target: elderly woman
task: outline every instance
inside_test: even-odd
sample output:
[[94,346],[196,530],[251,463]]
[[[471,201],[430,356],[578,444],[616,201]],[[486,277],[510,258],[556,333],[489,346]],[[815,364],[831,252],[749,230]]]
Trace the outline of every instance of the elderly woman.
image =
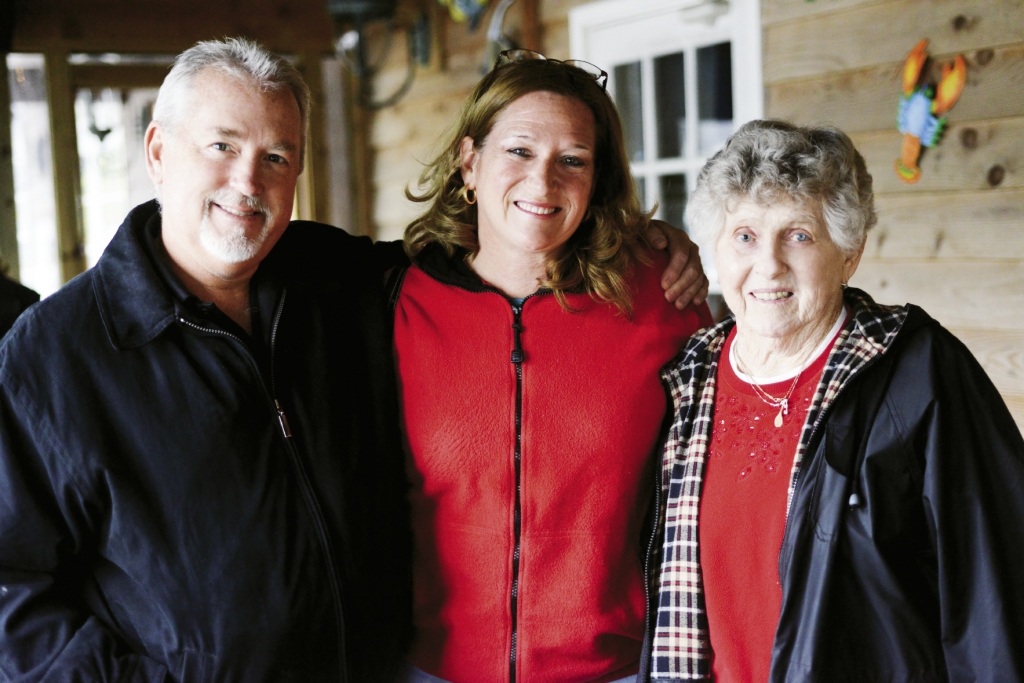
[[871,178],[848,137],[839,131],[762,120],[745,125],[702,170],[686,216],[699,241],[712,245],[724,296],[734,316],[693,338],[664,373],[676,408],[663,459],[660,586],[649,666],[652,680],[865,682],[1024,681],[1024,494],[1024,443],[997,391],[963,345],[917,306],[879,306],[864,292],[848,287],[875,219]]
[[658,372],[692,333],[711,322],[706,306],[678,311],[667,300],[658,281],[666,260],[648,249],[642,236],[647,220],[637,203],[616,111],[604,88],[605,74],[527,53],[504,58],[470,95],[438,159],[424,173],[426,213],[407,228],[406,245],[413,260],[395,297],[394,338],[410,461],[415,552],[416,637],[409,680],[457,682],[632,681],[639,668],[647,605],[642,550],[652,541],[650,515],[657,448],[668,403]]

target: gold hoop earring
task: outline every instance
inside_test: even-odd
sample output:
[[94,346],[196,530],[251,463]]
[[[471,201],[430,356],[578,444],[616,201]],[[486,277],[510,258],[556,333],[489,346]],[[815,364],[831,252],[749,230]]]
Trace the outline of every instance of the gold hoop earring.
[[476,193],[474,189],[464,186],[462,190],[461,194],[463,198],[467,204],[472,205],[476,203],[477,199]]

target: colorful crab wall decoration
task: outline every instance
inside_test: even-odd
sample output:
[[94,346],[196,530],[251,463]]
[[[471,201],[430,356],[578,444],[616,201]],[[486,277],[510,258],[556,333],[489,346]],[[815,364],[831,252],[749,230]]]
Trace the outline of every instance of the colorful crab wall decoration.
[[962,56],[958,54],[952,64],[943,64],[941,78],[937,84],[927,83],[921,75],[928,73],[924,67],[929,58],[926,51],[929,40],[925,39],[919,42],[907,57],[903,73],[903,89],[898,108],[898,129],[903,135],[901,156],[895,163],[896,172],[906,183],[915,183],[920,177],[921,171],[917,164],[922,146],[931,147],[939,142],[947,121],[943,115],[951,109],[958,100],[964,87],[966,76],[966,66]]
[[439,4],[448,8],[451,15],[452,19],[458,22],[468,22],[470,30],[475,30],[486,10],[488,4],[488,0],[438,0]]

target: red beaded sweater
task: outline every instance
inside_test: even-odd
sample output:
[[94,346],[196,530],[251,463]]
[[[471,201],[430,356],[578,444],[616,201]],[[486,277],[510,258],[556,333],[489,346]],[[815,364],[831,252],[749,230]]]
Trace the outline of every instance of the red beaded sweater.
[[778,558],[786,525],[788,488],[793,460],[811,401],[840,328],[839,323],[814,353],[794,384],[795,374],[759,386],[771,397],[782,398],[793,388],[781,426],[774,426],[781,409],[767,404],[748,381],[752,378],[737,373],[732,347],[737,328],[731,330],[721,356],[710,450],[706,467],[698,524],[709,637],[714,655],[712,669],[716,683],[762,683],[768,680],[774,636],[779,617],[782,597],[778,574]]

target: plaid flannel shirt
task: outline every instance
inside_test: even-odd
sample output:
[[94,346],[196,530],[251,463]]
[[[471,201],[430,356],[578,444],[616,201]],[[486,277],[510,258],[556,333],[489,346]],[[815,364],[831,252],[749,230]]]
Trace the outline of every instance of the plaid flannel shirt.
[[[652,650],[651,678],[655,680],[698,680],[711,678],[711,654],[700,564],[698,521],[701,490],[712,430],[718,365],[724,343],[735,321],[730,317],[691,340],[678,357],[663,369],[662,378],[672,395],[674,418],[662,455],[662,506],[659,517],[660,559],[658,604]],[[844,301],[852,313],[833,347],[804,424],[791,471],[786,514],[799,478],[802,459],[815,431],[842,388],[874,358],[888,350],[905,321],[908,308],[878,305],[865,292],[851,287],[844,292]]]

